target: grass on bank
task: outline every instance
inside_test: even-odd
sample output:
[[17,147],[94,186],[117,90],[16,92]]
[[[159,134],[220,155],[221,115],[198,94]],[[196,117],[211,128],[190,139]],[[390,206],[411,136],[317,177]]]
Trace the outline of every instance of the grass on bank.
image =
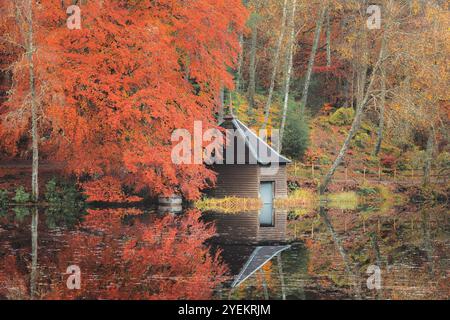
[[348,192],[342,192],[334,193],[327,195],[324,196],[324,200],[327,202],[327,206],[331,208],[337,209],[348,210],[355,210],[357,207],[359,203],[359,198],[357,194],[354,192],[350,191]]

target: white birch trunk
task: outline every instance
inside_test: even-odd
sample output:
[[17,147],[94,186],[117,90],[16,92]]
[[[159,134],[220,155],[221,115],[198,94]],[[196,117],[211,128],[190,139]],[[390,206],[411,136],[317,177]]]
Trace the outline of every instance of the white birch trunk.
[[269,90],[268,96],[264,111],[264,119],[263,128],[267,127],[269,116],[275,84],[276,77],[278,70],[279,60],[282,44],[284,37],[286,27],[287,5],[287,0],[284,0],[280,35],[278,39],[274,60],[273,64],[273,68]]
[[325,5],[321,10],[320,14],[317,21],[315,31],[312,49],[308,64],[307,71],[305,78],[304,87],[303,86],[302,96],[300,104],[300,114],[303,115],[306,107],[308,97],[308,93],[311,79],[312,71],[318,46],[322,27],[326,9]]
[[292,0],[292,8],[290,24],[290,35],[288,53],[288,58],[286,61],[286,74],[284,94],[284,98],[282,120],[280,130],[280,136],[279,151],[283,150],[282,149],[283,138],[286,121],[288,105],[289,98],[290,84],[290,80],[292,75],[293,63],[293,59],[295,36],[295,18],[296,6],[297,0]]

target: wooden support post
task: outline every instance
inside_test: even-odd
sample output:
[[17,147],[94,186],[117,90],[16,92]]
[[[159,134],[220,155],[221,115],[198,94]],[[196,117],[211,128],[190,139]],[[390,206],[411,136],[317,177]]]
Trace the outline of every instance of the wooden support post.
[[366,180],[366,169],[364,166],[363,173],[363,181],[365,184]]
[[311,170],[312,174],[312,178],[314,178],[315,174],[314,165],[314,163],[312,163]]
[[348,180],[348,169],[349,168],[345,167],[345,182],[349,181]]
[[315,238],[314,237],[314,220],[311,225],[311,239]]
[[381,175],[382,173],[381,166],[379,166],[378,171],[378,180],[381,181]]

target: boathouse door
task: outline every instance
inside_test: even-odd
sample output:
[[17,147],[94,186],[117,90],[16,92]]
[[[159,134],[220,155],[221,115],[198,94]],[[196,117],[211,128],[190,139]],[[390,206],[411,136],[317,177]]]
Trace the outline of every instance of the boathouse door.
[[263,205],[259,214],[259,221],[261,226],[273,226],[273,209],[274,187],[274,182],[261,182],[260,187],[260,195]]

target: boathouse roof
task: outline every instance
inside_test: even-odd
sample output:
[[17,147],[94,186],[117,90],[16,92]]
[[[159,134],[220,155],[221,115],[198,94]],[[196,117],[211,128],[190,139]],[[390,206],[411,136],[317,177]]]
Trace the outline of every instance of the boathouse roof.
[[283,246],[259,246],[255,248],[250,256],[242,268],[239,273],[235,278],[231,286],[232,287],[236,287],[238,286],[261,268],[274,257],[278,254],[285,250],[290,248],[290,245],[285,245]]
[[[245,141],[246,151],[246,163],[252,163],[263,165],[274,163],[283,164],[287,164],[292,161],[283,156],[262,139],[237,118],[234,115],[230,114],[224,116],[224,120],[219,124],[222,128],[235,130],[236,138]],[[236,151],[237,145],[236,142],[235,149]]]

